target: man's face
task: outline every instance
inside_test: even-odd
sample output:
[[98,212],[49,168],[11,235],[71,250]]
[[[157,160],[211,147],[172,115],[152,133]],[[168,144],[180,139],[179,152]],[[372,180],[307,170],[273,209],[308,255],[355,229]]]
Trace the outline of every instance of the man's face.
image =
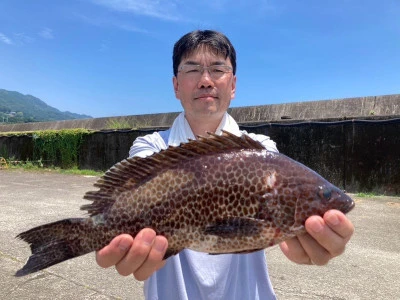
[[[200,117],[210,117],[221,118],[230,105],[230,101],[235,97],[236,77],[231,71],[224,74],[221,77],[213,79],[209,71],[205,70],[196,76],[189,75],[184,72],[178,72],[177,76],[173,78],[173,82],[176,98],[180,100],[185,111],[186,119],[197,119]],[[190,55],[182,59],[178,68],[184,66],[199,65],[205,67],[217,65],[226,65],[232,67],[229,57],[226,59],[222,56],[215,55],[207,49],[202,47]]]

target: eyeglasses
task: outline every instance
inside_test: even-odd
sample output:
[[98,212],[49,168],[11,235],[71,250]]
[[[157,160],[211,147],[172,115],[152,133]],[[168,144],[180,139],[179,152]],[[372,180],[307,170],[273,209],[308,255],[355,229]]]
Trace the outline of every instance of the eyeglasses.
[[232,67],[225,65],[212,65],[207,67],[200,65],[191,65],[187,64],[189,65],[183,65],[179,68],[178,72],[181,72],[185,77],[195,79],[200,79],[200,78],[205,70],[207,70],[213,80],[217,80],[222,78],[223,77],[228,73],[232,72]]

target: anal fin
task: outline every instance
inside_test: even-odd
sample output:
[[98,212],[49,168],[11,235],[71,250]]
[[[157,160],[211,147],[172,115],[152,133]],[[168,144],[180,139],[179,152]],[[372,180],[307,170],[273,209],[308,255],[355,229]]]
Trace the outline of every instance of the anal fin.
[[247,254],[259,251],[265,249],[263,248],[259,248],[257,249],[252,249],[240,251],[235,252],[219,253],[209,253],[209,255],[213,255],[228,254]]
[[165,256],[164,254],[163,260],[167,260],[166,259],[179,253],[181,250],[174,249],[168,248],[166,251]]

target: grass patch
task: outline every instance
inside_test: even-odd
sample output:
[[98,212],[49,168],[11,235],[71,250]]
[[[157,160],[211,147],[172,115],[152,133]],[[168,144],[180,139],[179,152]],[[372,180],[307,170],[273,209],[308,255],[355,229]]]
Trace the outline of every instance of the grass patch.
[[151,126],[151,118],[141,118],[141,120],[133,119],[121,118],[123,119],[120,118],[116,119],[111,119],[107,120],[106,127],[106,129],[112,129],[116,130],[121,129],[129,129],[136,130],[141,128],[145,128]]
[[9,158],[11,159],[6,159],[7,165],[8,168],[13,169],[35,170],[39,169],[43,169],[43,164],[41,160],[34,161],[26,160],[28,161],[16,160],[13,158]]
[[104,175],[104,172],[101,172],[92,170],[84,169],[73,168],[71,169],[59,169],[58,172],[64,174],[82,175],[91,176],[100,176]]
[[75,167],[64,169],[57,167],[45,167],[41,161],[42,160],[34,161],[17,161],[10,159],[11,160],[6,160],[7,162],[8,169],[22,169],[26,171],[49,172],[54,172],[64,174],[80,175],[93,176],[100,176],[104,175],[104,172],[97,171],[85,169],[79,169]]
[[125,129],[135,127],[128,122],[129,121],[123,120],[108,120],[106,124],[106,128],[109,129]]
[[381,196],[370,192],[366,193],[368,192],[359,192],[361,193],[357,193],[356,196],[359,197],[374,197]]

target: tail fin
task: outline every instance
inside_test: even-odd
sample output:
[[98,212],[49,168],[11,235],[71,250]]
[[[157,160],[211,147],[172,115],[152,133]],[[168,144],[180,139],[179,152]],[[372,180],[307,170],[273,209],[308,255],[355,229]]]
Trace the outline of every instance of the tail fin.
[[[22,233],[16,237],[19,238],[30,244],[32,254],[23,268],[17,271],[15,276],[19,277],[27,275],[64,261],[90,252],[96,250],[94,244],[99,245],[89,241],[94,238],[96,231],[91,218],[76,218],[74,219],[67,219],[37,227]],[[106,245],[109,241],[105,239],[102,243]]]

